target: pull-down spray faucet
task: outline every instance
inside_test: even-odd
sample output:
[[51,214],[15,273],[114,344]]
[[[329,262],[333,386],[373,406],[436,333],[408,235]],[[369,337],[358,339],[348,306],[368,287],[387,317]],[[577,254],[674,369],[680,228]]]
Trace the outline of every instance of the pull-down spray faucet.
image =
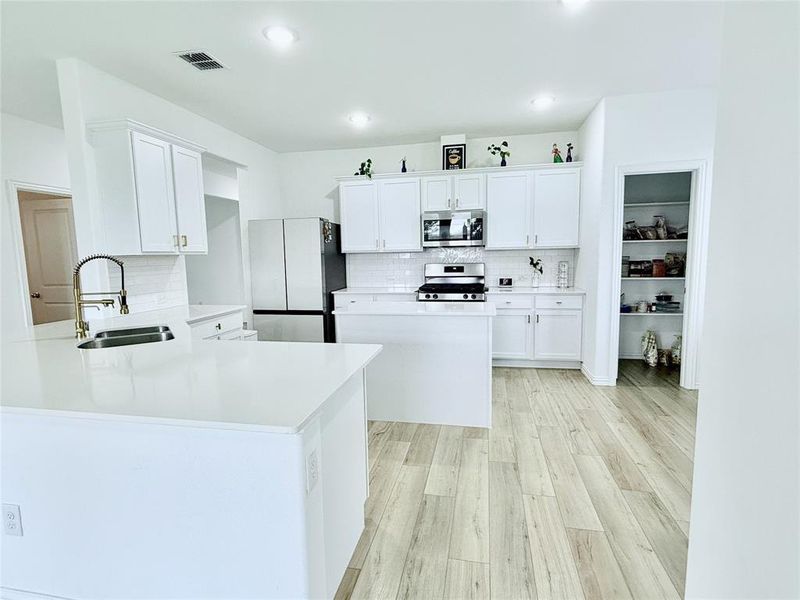
[[[123,261],[113,256],[105,254],[93,254],[82,259],[77,263],[73,271],[73,294],[75,306],[75,329],[77,338],[85,338],[89,327],[84,317],[83,307],[87,305],[93,306],[99,309],[100,306],[113,306],[116,301],[112,298],[108,298],[93,300],[84,300],[83,296],[113,294],[117,294],[119,298],[120,314],[128,314],[127,295],[125,288],[124,270]],[[80,270],[86,263],[98,259],[105,259],[119,265],[121,277],[121,289],[117,292],[82,292],[81,287]]]

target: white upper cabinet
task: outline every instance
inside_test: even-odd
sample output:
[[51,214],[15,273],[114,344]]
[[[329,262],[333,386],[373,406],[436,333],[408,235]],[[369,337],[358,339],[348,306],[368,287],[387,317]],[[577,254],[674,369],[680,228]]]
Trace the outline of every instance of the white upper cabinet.
[[422,199],[422,205],[425,211],[441,211],[450,210],[452,207],[453,190],[452,177],[448,176],[435,176],[431,177],[425,177],[421,179]]
[[453,178],[453,192],[455,204],[455,209],[482,209],[486,207],[486,181],[484,173],[471,173],[467,174],[455,175]]
[[504,173],[496,172],[487,174],[487,249],[505,249],[526,248],[530,247],[530,215],[532,174],[526,171],[512,171]]
[[421,179],[422,191],[422,206],[425,211],[438,211],[464,209],[483,209],[486,205],[486,181],[484,173],[464,173],[466,174],[433,176],[425,177]]
[[174,189],[177,220],[177,228],[179,239],[179,250],[183,253],[204,253],[208,252],[202,164],[201,153],[192,150],[172,145],[172,158]]
[[580,168],[569,169],[544,170],[534,171],[533,196],[534,200],[533,215],[533,247],[578,247],[579,241]]
[[419,178],[398,178],[375,181],[349,181],[340,183],[340,210],[342,241],[342,252],[347,253],[421,251],[421,205],[420,182]]
[[395,180],[382,180],[378,182],[378,195],[381,238],[381,250],[389,252],[421,250],[420,193],[419,179],[397,179]]
[[177,252],[175,203],[172,176],[170,143],[136,132],[131,133],[135,190],[138,209],[138,224],[140,235],[141,253],[173,253]]
[[367,252],[378,252],[380,248],[380,242],[377,195],[377,184],[369,180],[340,183],[340,203],[341,237],[342,251],[346,253]]
[[201,157],[202,148],[167,133],[130,120],[90,124],[89,129],[95,157],[100,205],[96,213],[102,216],[93,227],[95,244],[105,252],[122,255],[195,253],[207,253],[207,240]]

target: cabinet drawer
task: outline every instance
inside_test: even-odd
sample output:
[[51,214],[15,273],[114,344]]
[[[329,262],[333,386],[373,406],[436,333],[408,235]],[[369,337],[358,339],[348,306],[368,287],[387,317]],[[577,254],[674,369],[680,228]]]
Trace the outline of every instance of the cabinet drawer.
[[494,303],[498,309],[531,309],[533,306],[533,296],[507,293],[509,294],[498,293],[500,294],[487,294],[487,301]]
[[192,335],[193,339],[200,339],[212,337],[238,329],[241,330],[243,326],[243,316],[242,312],[238,312],[195,323],[191,325]]
[[393,293],[391,294],[378,294],[374,295],[373,300],[376,302],[407,302],[416,301],[416,293]]
[[536,297],[536,309],[581,309],[583,300],[582,296],[568,295],[541,295]]

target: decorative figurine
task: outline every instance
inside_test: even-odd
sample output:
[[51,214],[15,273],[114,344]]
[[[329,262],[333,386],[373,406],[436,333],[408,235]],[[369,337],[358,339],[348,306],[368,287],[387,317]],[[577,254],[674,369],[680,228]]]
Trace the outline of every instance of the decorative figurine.
[[563,159],[562,159],[560,151],[558,148],[556,142],[555,144],[554,142],[552,151],[553,157],[553,162],[556,163],[563,163]]
[[401,171],[402,173],[406,173],[407,172],[406,161],[406,157],[403,157],[401,160]]
[[566,163],[573,162],[572,152],[573,148],[573,147],[572,143],[568,143],[567,146],[567,150]]
[[365,161],[360,163],[359,170],[353,174],[356,176],[365,175],[371,179],[372,177],[372,162],[370,157]]
[[643,335],[641,339],[642,354],[645,362],[651,367],[656,367],[658,360],[658,351],[656,335],[655,331],[651,330],[647,330]]
[[490,145],[487,149],[493,156],[499,154],[501,158],[500,167],[507,166],[506,157],[510,155],[510,151],[509,146],[507,141],[504,141],[498,146],[494,144]]

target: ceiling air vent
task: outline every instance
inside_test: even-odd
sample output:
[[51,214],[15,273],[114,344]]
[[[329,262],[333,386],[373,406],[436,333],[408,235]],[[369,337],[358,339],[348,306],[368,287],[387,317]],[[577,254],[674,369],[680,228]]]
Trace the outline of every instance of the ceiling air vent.
[[222,63],[204,51],[198,50],[191,50],[193,51],[188,51],[176,53],[176,56],[195,67],[196,69],[204,71],[207,70],[224,69],[225,67]]

